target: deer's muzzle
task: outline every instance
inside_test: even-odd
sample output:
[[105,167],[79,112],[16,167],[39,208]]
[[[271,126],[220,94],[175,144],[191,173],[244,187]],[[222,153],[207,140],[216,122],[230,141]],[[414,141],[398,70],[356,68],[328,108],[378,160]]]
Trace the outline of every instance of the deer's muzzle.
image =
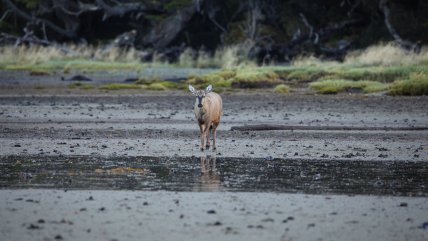
[[198,95],[198,108],[202,108],[203,107],[202,102],[203,97],[199,97]]

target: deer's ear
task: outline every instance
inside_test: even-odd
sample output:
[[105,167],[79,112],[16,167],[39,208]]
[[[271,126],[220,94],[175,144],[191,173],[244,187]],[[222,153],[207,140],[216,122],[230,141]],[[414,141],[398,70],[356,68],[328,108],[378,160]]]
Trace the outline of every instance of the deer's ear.
[[208,93],[212,91],[212,85],[210,85],[206,88],[205,92]]
[[189,88],[188,86],[190,92],[193,94],[196,94],[196,92],[195,88],[191,85],[189,85]]

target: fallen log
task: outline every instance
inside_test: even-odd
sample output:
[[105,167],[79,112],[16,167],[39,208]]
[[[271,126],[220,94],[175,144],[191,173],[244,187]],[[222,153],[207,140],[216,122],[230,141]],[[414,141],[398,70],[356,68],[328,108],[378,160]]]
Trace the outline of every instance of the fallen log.
[[265,124],[261,124],[257,125],[232,126],[230,130],[233,131],[259,131],[282,130],[302,130],[321,131],[325,130],[332,131],[424,131],[428,130],[428,127],[413,127],[411,126],[407,127],[377,126],[297,126],[287,125]]

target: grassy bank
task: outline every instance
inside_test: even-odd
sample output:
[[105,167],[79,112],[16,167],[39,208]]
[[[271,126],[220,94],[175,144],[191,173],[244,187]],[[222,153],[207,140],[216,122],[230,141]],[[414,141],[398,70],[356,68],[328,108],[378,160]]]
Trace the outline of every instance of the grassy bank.
[[[366,50],[349,53],[343,62],[323,61],[313,57],[307,57],[297,58],[292,64],[285,66],[272,65],[259,67],[242,57],[242,50],[236,47],[220,50],[212,56],[203,53],[186,50],[175,64],[167,64],[155,59],[149,63],[143,63],[139,61],[138,53],[134,50],[124,51],[118,49],[104,50],[90,47],[82,48],[70,46],[71,52],[64,52],[57,48],[45,47],[38,47],[0,48],[0,70],[26,70],[36,73],[49,74],[53,72],[60,72],[67,73],[71,71],[91,72],[103,70],[114,71],[138,71],[148,67],[167,66],[172,68],[187,67],[215,67],[220,70],[206,75],[189,75],[186,81],[174,83],[157,78],[146,79],[144,75],[134,84],[111,84],[99,87],[102,89],[111,90],[121,89],[168,90],[185,89],[189,83],[200,89],[211,83],[216,90],[241,89],[266,89],[278,93],[288,93],[298,88],[305,88],[315,93],[325,94],[386,92],[392,95],[428,95],[428,48],[423,48],[419,54],[408,52],[392,44],[372,46]],[[87,85],[70,85],[70,88],[92,89]]]

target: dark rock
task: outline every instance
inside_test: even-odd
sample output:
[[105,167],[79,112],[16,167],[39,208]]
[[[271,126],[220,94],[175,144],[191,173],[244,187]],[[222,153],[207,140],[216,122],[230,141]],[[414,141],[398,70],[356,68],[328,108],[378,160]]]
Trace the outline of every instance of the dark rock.
[[311,223],[307,225],[307,228],[311,228],[317,226],[313,223]]
[[74,75],[73,77],[66,79],[67,78],[62,78],[63,81],[88,81],[88,82],[93,80],[85,76],[81,75]]
[[264,222],[274,222],[274,219],[272,218],[267,218],[260,221]]
[[208,210],[207,213],[210,214],[216,214],[216,211],[214,210]]
[[425,222],[423,223],[419,226],[417,227],[420,229],[424,229],[424,230],[428,228],[428,222]]
[[32,224],[31,223],[28,227],[28,229],[32,230],[36,229],[40,229],[40,226]]
[[404,202],[402,202],[402,204],[401,202],[399,206],[402,207],[407,207],[408,205],[408,203]]
[[388,151],[388,149],[382,147],[380,148],[375,148],[379,151]]

